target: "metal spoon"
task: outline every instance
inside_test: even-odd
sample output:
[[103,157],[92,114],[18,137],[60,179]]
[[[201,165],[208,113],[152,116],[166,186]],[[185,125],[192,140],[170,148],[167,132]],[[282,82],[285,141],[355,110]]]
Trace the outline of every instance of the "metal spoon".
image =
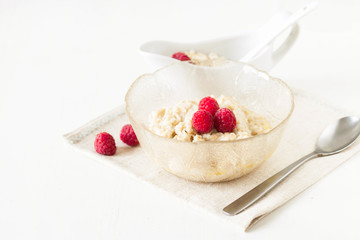
[[306,155],[274,175],[263,182],[236,200],[223,209],[223,213],[227,215],[235,215],[243,211],[256,202],[288,176],[307,161],[313,158],[326,156],[338,153],[349,147],[358,137],[360,134],[360,118],[353,116],[349,116],[340,119],[336,122],[328,126],[321,134],[317,142],[316,149],[312,152]]

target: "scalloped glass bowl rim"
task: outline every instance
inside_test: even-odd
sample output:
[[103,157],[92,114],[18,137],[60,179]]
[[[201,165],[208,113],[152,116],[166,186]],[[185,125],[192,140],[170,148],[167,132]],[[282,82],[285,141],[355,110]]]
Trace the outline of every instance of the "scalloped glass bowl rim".
[[[294,110],[295,105],[294,102],[294,95],[292,91],[288,85],[283,81],[279,78],[271,76],[268,72],[261,70],[254,66],[250,64],[238,61],[225,60],[228,62],[231,62],[235,64],[239,63],[249,67],[257,71],[258,72],[263,73],[272,80],[276,81],[284,86],[288,91],[291,97],[291,108],[289,112],[285,118],[278,124],[273,128],[269,132],[250,137],[235,140],[219,141],[209,141],[193,142],[183,141],[158,135],[152,132],[146,125],[142,124],[141,125],[146,131],[155,137],[166,139],[170,141],[173,141],[180,144],[222,144],[233,143],[252,140],[255,138],[260,139],[258,138],[264,137],[268,135],[281,126],[287,122],[291,116]],[[127,100],[130,93],[134,88],[135,84],[141,79],[148,76],[152,76],[157,74],[158,72],[177,64],[190,64],[184,61],[183,62],[175,63],[170,64],[157,70],[152,73],[146,73],[141,75],[132,83],[127,92],[125,97],[126,111],[128,117],[133,121],[139,123],[130,113],[128,109],[128,105]],[[223,66],[203,66],[191,64],[191,66],[198,68],[220,68]]]

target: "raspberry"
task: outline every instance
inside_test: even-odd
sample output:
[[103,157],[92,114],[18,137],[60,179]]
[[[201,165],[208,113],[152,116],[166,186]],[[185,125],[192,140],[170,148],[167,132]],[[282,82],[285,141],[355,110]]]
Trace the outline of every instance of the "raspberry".
[[213,98],[209,96],[200,100],[198,109],[200,110],[204,110],[209,112],[212,116],[214,116],[216,112],[219,108],[219,106],[216,100]]
[[192,118],[192,124],[194,128],[197,132],[201,134],[208,133],[213,129],[213,119],[212,115],[208,112],[204,110],[197,110],[199,111],[195,112]]
[[95,150],[100,154],[107,155],[114,155],[116,151],[116,146],[114,138],[110,134],[106,132],[102,132],[102,133],[97,134],[95,139],[94,146]]
[[220,132],[224,133],[227,132],[232,132],[234,129],[236,125],[236,118],[234,114],[230,109],[226,108],[221,108],[215,113],[214,120],[214,124],[217,131]]
[[122,127],[120,135],[120,139],[126,144],[130,146],[135,146],[139,145],[139,142],[131,124],[127,124]]
[[185,53],[181,52],[176,52],[178,53],[174,53],[172,56],[172,58],[177,59],[181,61],[189,61],[190,59]]

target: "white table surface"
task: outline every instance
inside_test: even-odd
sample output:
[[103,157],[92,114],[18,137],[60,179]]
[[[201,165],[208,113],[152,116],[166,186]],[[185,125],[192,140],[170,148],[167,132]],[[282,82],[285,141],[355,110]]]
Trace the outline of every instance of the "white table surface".
[[[131,82],[148,69],[136,51],[141,42],[156,39],[192,41],[224,36],[261,26],[277,8],[295,10],[309,2],[304,0],[290,1],[187,0],[127,1],[94,0],[62,1],[28,0],[10,1],[2,0],[0,4],[0,164],[0,239],[277,239],[360,239],[360,232],[357,217],[360,213],[360,156],[355,156],[303,193],[265,218],[247,233],[214,218],[205,216],[181,201],[165,194],[161,191],[104,166],[73,150],[62,139],[62,134],[72,130],[121,103]],[[320,1],[319,9],[301,21],[301,31],[298,41],[281,63],[272,71],[272,75],[280,77],[293,87],[302,88],[337,105],[359,112],[360,100],[359,60],[360,56],[360,1],[339,0],[335,1]],[[312,119],[303,119],[305,124]]]

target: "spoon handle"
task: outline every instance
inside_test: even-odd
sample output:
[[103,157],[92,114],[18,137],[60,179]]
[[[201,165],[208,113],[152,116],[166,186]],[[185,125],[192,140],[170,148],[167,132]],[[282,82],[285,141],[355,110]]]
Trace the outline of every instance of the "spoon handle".
[[298,168],[306,162],[311,159],[320,155],[314,151],[314,152],[308,154],[296,161],[277,173],[272,176],[248,192],[227,206],[223,209],[223,213],[227,215],[235,215],[241,212],[256,202],[276,186],[283,180]]
[[280,12],[274,15],[273,18],[260,29],[261,37],[261,41],[256,48],[254,48],[239,60],[245,62],[251,62],[261,51],[266,46],[273,42],[275,38],[291,26],[295,24],[296,28],[294,29],[293,36],[298,34],[298,27],[296,24],[296,22],[316,8],[319,3],[315,1],[308,4],[294,13],[290,15]]

